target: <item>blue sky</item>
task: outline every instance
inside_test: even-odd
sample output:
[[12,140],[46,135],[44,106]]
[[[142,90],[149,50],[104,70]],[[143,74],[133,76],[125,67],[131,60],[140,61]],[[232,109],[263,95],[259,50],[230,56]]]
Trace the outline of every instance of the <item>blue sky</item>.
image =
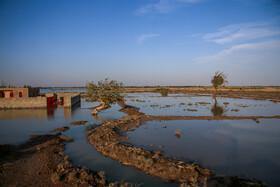
[[228,77],[229,85],[280,85],[280,3],[276,0],[81,0],[0,0],[0,79],[11,85],[20,86],[26,84],[34,86],[84,86],[86,82],[102,80],[108,77],[122,82],[126,85],[210,85],[210,78],[217,71],[223,71]]

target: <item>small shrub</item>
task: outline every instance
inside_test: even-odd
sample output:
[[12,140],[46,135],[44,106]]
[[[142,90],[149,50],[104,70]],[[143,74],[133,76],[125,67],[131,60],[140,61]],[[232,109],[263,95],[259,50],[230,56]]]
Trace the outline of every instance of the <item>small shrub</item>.
[[160,92],[163,97],[167,97],[168,95],[168,93],[169,89],[167,88],[162,88],[164,87],[156,89]]

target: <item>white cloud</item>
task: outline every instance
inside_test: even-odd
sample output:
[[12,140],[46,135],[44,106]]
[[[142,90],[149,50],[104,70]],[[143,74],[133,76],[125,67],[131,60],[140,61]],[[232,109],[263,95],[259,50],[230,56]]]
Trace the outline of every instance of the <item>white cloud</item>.
[[280,62],[280,40],[275,40],[277,41],[270,41],[254,43],[248,43],[244,44],[234,45],[228,49],[223,50],[216,54],[208,56],[206,56],[195,58],[196,63],[202,63],[225,64],[243,64],[241,65],[249,64],[253,65],[266,63],[272,65],[270,64],[275,64]]
[[138,44],[141,44],[145,41],[150,38],[152,38],[160,36],[159,34],[143,34],[139,36],[137,40]]
[[151,3],[147,5],[141,7],[135,12],[137,15],[141,15],[151,13],[160,13],[165,14],[170,12],[179,7],[177,6],[181,4],[191,3],[195,3],[201,1],[199,0],[160,0],[156,3]]
[[225,27],[220,28],[218,32],[214,33],[210,33],[203,36],[203,38],[207,41],[214,42],[218,44],[237,43],[241,43],[245,41],[256,39],[261,39],[266,37],[270,37],[278,35],[280,35],[279,25],[276,24],[278,23],[271,22],[267,22],[265,23],[255,23],[237,24],[229,25]]

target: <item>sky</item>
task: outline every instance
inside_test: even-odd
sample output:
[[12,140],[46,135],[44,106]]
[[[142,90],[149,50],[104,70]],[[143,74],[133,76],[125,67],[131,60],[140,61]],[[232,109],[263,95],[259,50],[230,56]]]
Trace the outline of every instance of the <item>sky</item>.
[[280,85],[280,1],[276,0],[0,0],[0,80],[13,86],[21,86],[26,85],[46,87],[51,86],[85,86],[86,82],[102,80],[108,78],[122,82],[127,86],[165,86],[169,85],[186,86],[204,86],[211,85],[211,77],[218,71],[224,72],[227,76],[229,85],[235,86],[254,85]]

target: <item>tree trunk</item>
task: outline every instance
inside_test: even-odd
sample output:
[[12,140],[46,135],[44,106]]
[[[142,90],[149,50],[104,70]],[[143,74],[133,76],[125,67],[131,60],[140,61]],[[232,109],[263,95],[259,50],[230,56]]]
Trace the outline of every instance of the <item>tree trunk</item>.
[[101,102],[101,103],[98,107],[97,106],[91,114],[94,115],[98,115],[98,112],[102,110],[104,108],[106,108],[106,104],[103,102]]
[[214,103],[215,107],[217,107],[217,103],[218,105],[216,97],[214,97],[215,101],[215,105]]
[[217,90],[217,89],[216,87],[213,95],[213,98],[216,98]]

